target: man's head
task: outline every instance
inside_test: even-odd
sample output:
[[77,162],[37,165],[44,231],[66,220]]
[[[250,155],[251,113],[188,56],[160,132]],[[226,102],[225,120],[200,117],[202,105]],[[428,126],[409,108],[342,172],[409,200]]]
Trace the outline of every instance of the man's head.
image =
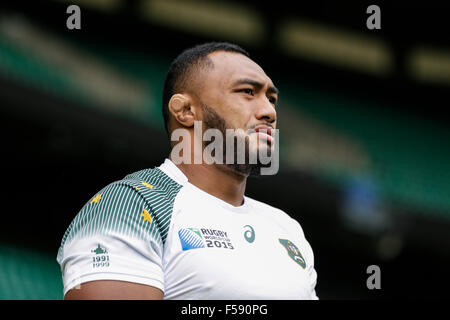
[[[268,148],[273,139],[261,133],[248,133],[261,128],[276,128],[276,114],[275,107],[278,97],[278,91],[260,66],[250,59],[248,53],[237,45],[226,43],[207,43],[186,50],[175,59],[170,68],[164,85],[163,100],[163,114],[167,133],[170,137],[172,131],[179,128],[192,129],[196,120],[203,121],[203,129],[214,128],[223,131],[227,129],[242,129],[246,134],[249,149]],[[250,174],[246,168],[234,167],[239,171]]]

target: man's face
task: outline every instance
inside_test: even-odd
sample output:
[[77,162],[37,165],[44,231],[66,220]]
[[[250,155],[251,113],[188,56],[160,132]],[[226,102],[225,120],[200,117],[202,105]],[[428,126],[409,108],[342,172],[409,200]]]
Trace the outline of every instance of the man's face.
[[249,142],[248,147],[250,152],[261,152],[265,154],[271,154],[267,149],[273,149],[274,141],[272,129],[276,129],[276,112],[275,107],[278,97],[277,90],[270,79],[259,65],[242,54],[218,51],[209,55],[214,64],[214,68],[205,72],[202,82],[202,86],[198,93],[201,103],[207,106],[206,110],[211,109],[215,118],[211,119],[211,112],[204,114],[205,125],[221,123],[228,129],[242,129]]

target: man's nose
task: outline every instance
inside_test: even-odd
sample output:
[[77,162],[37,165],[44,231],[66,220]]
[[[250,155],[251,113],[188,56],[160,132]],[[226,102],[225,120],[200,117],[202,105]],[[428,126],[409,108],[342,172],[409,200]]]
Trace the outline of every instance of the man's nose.
[[263,120],[268,123],[273,124],[276,120],[276,111],[273,105],[267,98],[263,98],[258,104],[258,107],[256,113],[256,118],[259,120]]

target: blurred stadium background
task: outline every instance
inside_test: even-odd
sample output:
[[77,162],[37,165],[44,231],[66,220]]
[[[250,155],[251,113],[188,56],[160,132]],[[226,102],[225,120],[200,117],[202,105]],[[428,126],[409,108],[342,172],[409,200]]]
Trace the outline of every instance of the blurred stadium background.
[[[450,105],[450,47],[448,7],[426,3],[379,4],[381,11],[381,30],[367,30],[366,25],[368,2],[352,2],[311,1],[293,6],[287,2],[138,0],[32,1],[17,0],[0,4],[0,101],[3,175],[2,208],[0,230],[0,299],[62,299],[61,273],[55,259],[61,238],[69,223],[85,202],[103,186],[133,171],[159,165],[169,152],[160,110],[163,81],[171,60],[186,47],[211,40],[236,42],[246,48],[281,90],[279,115],[281,166],[278,175],[248,180],[248,195],[283,209],[300,222],[314,250],[318,275],[317,291],[320,299],[448,298],[448,267],[450,259],[450,117],[445,112]],[[68,30],[66,9],[72,3],[81,7],[81,30]],[[373,264],[381,267],[381,290],[367,290],[367,267]]]

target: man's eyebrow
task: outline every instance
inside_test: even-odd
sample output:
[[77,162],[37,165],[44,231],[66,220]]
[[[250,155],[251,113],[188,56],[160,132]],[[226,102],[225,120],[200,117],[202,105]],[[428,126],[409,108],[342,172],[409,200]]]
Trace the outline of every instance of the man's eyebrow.
[[[259,90],[264,87],[264,84],[258,81],[248,78],[242,78],[244,79],[239,79],[234,82],[233,82],[232,86],[235,86],[244,84],[248,84],[253,86],[257,89]],[[277,94],[279,93],[279,90],[274,86],[270,86],[267,90],[268,93],[272,93]]]
[[267,91],[269,93],[277,94],[278,96],[279,92],[279,89],[274,86],[272,86],[268,88]]

